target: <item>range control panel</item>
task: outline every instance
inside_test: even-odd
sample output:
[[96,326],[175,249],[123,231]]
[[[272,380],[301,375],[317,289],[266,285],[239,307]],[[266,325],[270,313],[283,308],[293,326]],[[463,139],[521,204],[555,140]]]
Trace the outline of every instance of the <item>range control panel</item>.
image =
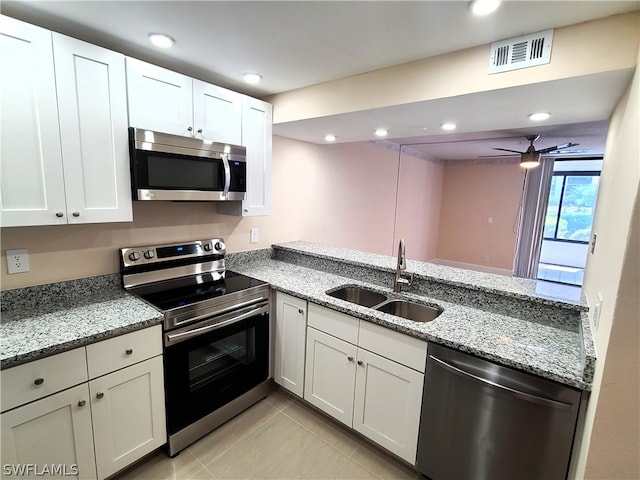
[[126,267],[157,263],[184,258],[190,258],[211,255],[225,255],[226,251],[226,247],[223,239],[213,239],[193,241],[177,244],[162,245],[139,247],[121,248],[120,252],[122,263]]

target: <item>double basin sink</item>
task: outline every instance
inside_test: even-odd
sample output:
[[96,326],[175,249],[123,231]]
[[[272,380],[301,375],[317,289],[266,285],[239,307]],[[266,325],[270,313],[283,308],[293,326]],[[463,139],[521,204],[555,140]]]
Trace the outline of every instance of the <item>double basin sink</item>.
[[407,319],[416,322],[424,323],[432,321],[442,313],[442,309],[435,306],[426,305],[403,299],[389,299],[385,294],[367,289],[362,287],[352,286],[346,286],[335,290],[327,292],[327,295],[352,303],[371,308],[378,311]]

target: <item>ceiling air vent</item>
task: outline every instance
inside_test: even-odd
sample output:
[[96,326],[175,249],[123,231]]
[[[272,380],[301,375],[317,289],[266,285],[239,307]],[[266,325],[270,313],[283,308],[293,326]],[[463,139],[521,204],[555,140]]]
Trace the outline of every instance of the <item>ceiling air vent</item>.
[[553,29],[524,36],[493,43],[491,46],[491,52],[489,70],[489,74],[498,73],[550,63],[553,34]]

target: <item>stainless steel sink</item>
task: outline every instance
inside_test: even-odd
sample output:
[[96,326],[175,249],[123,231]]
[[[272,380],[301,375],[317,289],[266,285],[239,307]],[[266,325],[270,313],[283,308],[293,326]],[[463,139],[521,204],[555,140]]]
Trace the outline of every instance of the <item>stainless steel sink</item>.
[[417,322],[425,323],[433,320],[439,316],[443,311],[441,308],[417,303],[405,300],[397,299],[390,300],[376,307],[375,310]]
[[327,293],[327,295],[366,307],[373,307],[387,300],[387,296],[378,292],[355,286],[347,286]]

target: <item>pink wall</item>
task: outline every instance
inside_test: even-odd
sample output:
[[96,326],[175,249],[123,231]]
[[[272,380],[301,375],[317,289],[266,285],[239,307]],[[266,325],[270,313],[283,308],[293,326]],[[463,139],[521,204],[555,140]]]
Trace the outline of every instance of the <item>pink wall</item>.
[[[437,258],[510,270],[512,268],[517,226],[517,218],[524,177],[524,171],[516,164],[483,164],[449,165],[444,168],[442,198],[437,250]],[[485,255],[489,257],[488,261],[482,260]],[[493,219],[492,223],[487,222],[489,217]]]
[[299,217],[305,221],[302,239],[329,245],[356,249],[376,253],[389,254],[392,249],[398,153],[369,143],[348,143],[350,144],[320,145],[306,144],[310,155],[305,159],[308,163],[306,187],[311,200]]
[[439,225],[444,166],[407,154],[403,152],[401,157],[399,186],[398,191],[397,212],[394,245],[398,243],[401,238],[405,239],[408,258],[424,261],[429,261],[436,257]]

